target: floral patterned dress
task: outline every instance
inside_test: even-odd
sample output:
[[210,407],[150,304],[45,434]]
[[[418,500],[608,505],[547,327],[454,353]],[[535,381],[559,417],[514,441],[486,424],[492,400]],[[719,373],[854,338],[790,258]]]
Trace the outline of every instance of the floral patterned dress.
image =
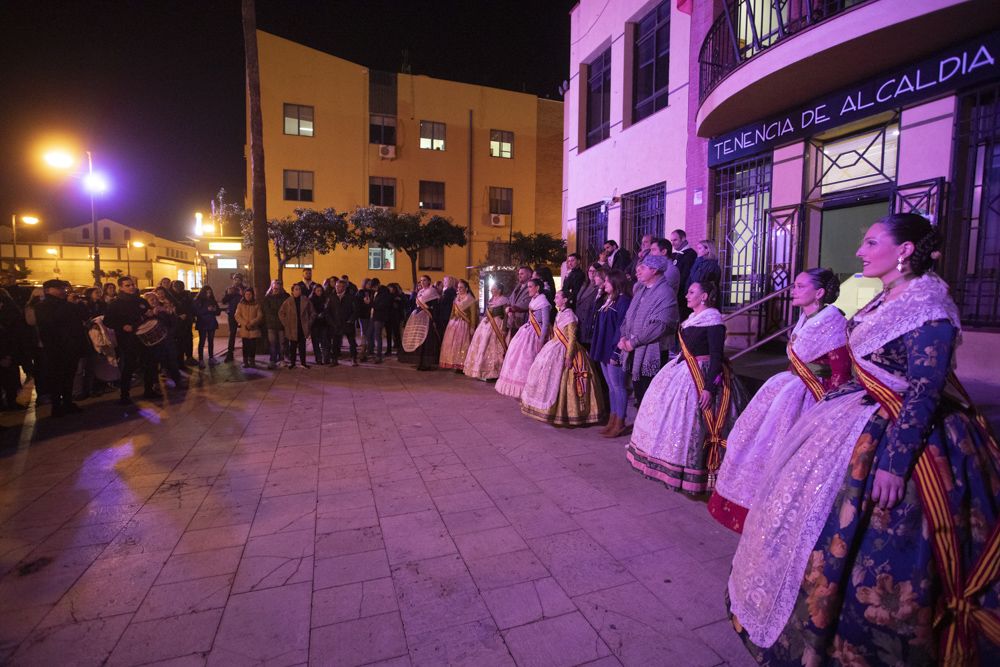
[[[1000,451],[977,421],[973,410],[945,393],[958,332],[958,315],[942,280],[930,275],[914,280],[899,299],[883,303],[880,296],[850,321],[850,344],[858,377],[876,378],[879,384],[851,382],[828,394],[797,423],[777,466],[768,467],[761,492],[755,498],[733,564],[727,596],[732,623],[757,661],[769,665],[873,665],[1000,664],[1000,651],[995,632],[1000,625],[1000,587],[996,576],[998,524],[1000,520]],[[904,477],[905,496],[894,508],[880,509],[868,498],[878,469]],[[937,496],[928,493],[927,470],[940,484]],[[890,419],[893,402],[877,385],[895,394],[897,419]],[[950,557],[942,556],[941,544],[956,545]],[[974,572],[987,573],[973,584]]]

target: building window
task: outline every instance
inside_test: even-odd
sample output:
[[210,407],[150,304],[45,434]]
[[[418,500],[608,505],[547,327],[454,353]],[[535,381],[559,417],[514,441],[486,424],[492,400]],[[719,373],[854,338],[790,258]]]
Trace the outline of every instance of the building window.
[[509,159],[513,157],[513,151],[514,133],[509,131],[499,130],[490,130],[490,156]]
[[440,271],[444,269],[444,247],[432,247],[421,250],[418,257],[418,264],[419,270],[429,270]]
[[665,182],[628,193],[622,196],[621,203],[621,246],[635,256],[641,248],[641,239],[647,234],[656,237],[662,237],[665,224]]
[[369,143],[381,145],[396,145],[396,132],[397,120],[395,116],[371,113],[370,115],[369,134]]
[[721,286],[722,306],[733,308],[761,298],[769,292],[765,266],[765,255],[768,243],[766,211],[770,208],[771,182],[771,159],[769,155],[735,163],[715,170],[715,197],[716,223],[722,243],[719,249],[722,272]]
[[396,178],[373,177],[369,177],[369,204],[375,206],[394,207],[396,204],[395,192],[396,193]]
[[437,122],[421,120],[420,123],[420,140],[419,145],[420,149],[433,150],[444,150],[445,146],[446,124]]
[[314,173],[310,171],[284,170],[284,199],[291,201],[313,201],[314,177]]
[[991,85],[959,96],[955,138],[953,186],[951,190],[952,210],[946,222],[945,262],[949,285],[953,287],[963,324],[980,327],[1000,327],[1000,122],[1000,85]]
[[668,102],[670,34],[670,17],[671,5],[670,0],[663,2],[640,20],[636,27],[635,45],[634,50],[633,121],[639,121],[666,107]]
[[310,106],[291,104],[284,104],[284,134],[289,135],[308,136],[310,137],[314,135],[314,108]]
[[376,246],[369,246],[368,251],[368,266],[369,270],[395,270],[395,250]]
[[610,137],[611,66],[611,51],[610,47],[587,65],[587,75],[586,134],[586,146],[591,147]]
[[608,221],[607,206],[601,202],[577,210],[576,229],[576,252],[581,258],[581,263],[586,267],[596,261],[608,236]]
[[102,230],[102,236],[103,240],[111,240],[111,229],[108,227],[104,227]]
[[82,229],[82,239],[85,240],[89,240],[90,238],[90,229],[86,227]]
[[420,180],[419,185],[419,207],[423,209],[440,210],[445,208],[445,182],[427,181]]
[[856,188],[895,183],[897,167],[899,125],[894,122],[872,129],[868,129],[858,133],[821,142],[811,141],[816,157],[814,161],[813,188],[810,197],[830,194]]
[[513,189],[500,187],[489,187],[489,210],[490,214],[512,215]]

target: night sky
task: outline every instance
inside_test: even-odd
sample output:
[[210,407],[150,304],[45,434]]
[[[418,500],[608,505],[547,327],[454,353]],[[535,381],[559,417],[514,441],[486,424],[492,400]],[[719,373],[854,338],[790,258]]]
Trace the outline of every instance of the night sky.
[[[245,141],[243,47],[239,0],[156,2],[151,0],[66,2],[6,0],[0,8],[0,146],[3,150],[0,172],[0,224],[8,224],[12,213],[33,213],[44,219],[39,232],[90,222],[89,200],[77,178],[55,177],[40,166],[40,140],[56,134],[79,140],[79,149],[93,151],[96,170],[108,174],[113,190],[97,199],[97,215],[178,239],[189,232],[194,210],[205,210],[220,186],[241,201],[245,190],[243,151]],[[412,73],[533,93],[558,99],[557,87],[568,75],[569,11],[576,0],[490,1],[328,0],[324,2],[257,0],[258,28],[372,68],[400,71],[405,48]]]

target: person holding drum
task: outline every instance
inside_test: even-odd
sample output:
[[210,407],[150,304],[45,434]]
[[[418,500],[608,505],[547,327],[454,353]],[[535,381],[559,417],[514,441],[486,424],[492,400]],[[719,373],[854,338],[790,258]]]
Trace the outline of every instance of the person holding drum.
[[117,294],[109,304],[103,324],[115,331],[118,345],[118,358],[121,371],[120,388],[120,404],[131,404],[130,393],[132,378],[136,371],[142,371],[144,390],[143,398],[155,398],[163,396],[156,386],[156,367],[148,348],[142,344],[137,336],[137,331],[150,315],[150,308],[147,302],[138,296],[136,287],[132,278],[128,276],[120,276],[118,280]]

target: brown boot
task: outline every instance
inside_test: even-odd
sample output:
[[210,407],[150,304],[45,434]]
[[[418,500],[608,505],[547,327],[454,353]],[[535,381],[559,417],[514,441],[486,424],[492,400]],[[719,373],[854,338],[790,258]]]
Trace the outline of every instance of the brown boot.
[[607,438],[614,438],[619,436],[623,432],[624,428],[623,419],[615,415],[614,415],[609,418],[609,428],[602,435]]

